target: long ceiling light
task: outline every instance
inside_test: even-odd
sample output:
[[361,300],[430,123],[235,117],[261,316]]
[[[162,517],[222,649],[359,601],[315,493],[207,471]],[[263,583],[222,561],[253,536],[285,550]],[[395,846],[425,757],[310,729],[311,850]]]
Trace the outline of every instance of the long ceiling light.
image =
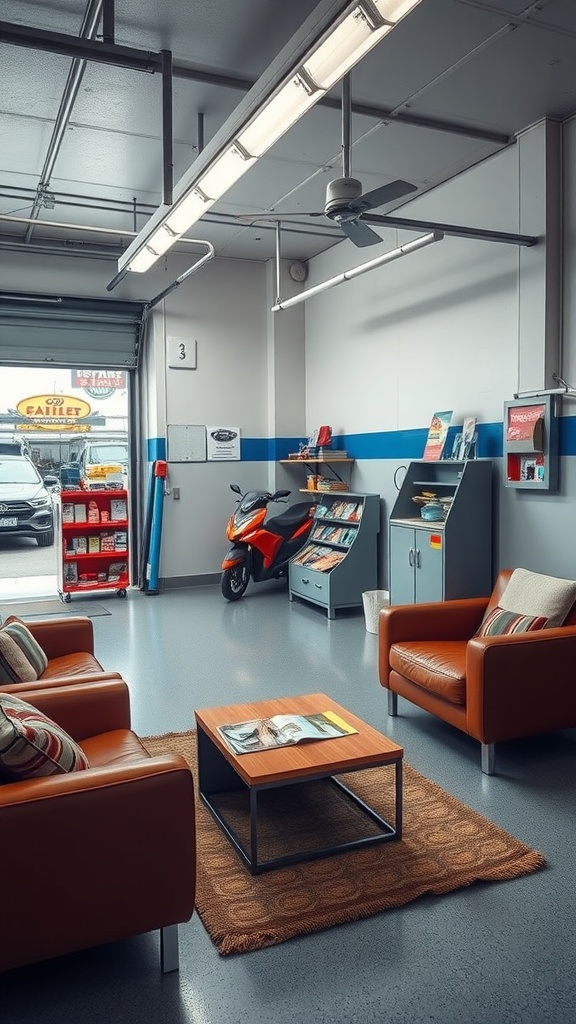
[[[207,164],[201,155],[175,189],[176,197],[172,207],[161,207],[118,261],[118,271],[145,272],[195,223],[328,91],[339,81],[407,14],[422,0],[355,0],[340,4],[325,0],[318,19],[314,14],[305,24],[299,51],[295,37],[250,92],[237,111],[246,112],[243,122],[234,113],[229,120],[230,126],[227,140],[219,145]],[[283,53],[293,49],[296,55],[289,70],[284,67]],[[316,24],[316,35],[311,43],[309,25]],[[258,97],[258,102],[251,111],[251,97]]]
[[421,236],[360,265],[298,293],[285,300],[279,300],[271,309],[272,313],[286,309],[303,302],[312,297],[340,284],[402,257],[443,239],[444,232],[436,230]]

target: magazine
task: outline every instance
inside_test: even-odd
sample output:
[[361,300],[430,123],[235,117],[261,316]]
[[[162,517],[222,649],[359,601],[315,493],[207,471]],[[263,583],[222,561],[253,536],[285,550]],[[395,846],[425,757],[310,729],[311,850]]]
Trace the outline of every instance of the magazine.
[[233,753],[238,754],[261,751],[304,742],[341,737],[358,732],[332,711],[307,715],[277,715],[267,719],[259,719],[217,727],[219,732]]
[[434,413],[428,433],[426,444],[423,456],[424,461],[436,461],[441,459],[443,452],[449,427],[452,417],[452,410],[447,410]]

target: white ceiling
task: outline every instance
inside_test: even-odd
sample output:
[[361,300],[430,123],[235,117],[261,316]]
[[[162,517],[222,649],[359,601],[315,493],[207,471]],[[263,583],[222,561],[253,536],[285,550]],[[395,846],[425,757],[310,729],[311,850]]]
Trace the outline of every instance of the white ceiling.
[[[576,0],[422,0],[419,6],[352,71],[352,174],[363,182],[364,192],[399,177],[418,185],[417,196],[514,141],[516,133],[545,117],[561,121],[576,113]],[[0,214],[37,218],[33,226],[0,220],[0,244],[3,249],[24,246],[119,254],[162,201],[162,76],[88,61],[75,99],[65,118],[61,142],[54,147],[55,127],[71,64],[71,57],[0,42]],[[178,181],[198,156],[202,130],[206,145],[316,6],[313,0],[115,0],[115,42],[131,48],[172,51],[174,64],[173,110],[174,182]],[[342,174],[340,87],[330,95],[335,107],[317,105],[260,160],[190,232],[213,243],[218,256],[265,260],[275,255],[275,230],[273,224],[241,225],[235,215],[257,210],[322,211],[326,184]],[[0,40],[13,24],[78,38],[89,0],[3,0]],[[282,252],[286,257],[305,260],[342,240],[340,229],[325,218],[302,218],[282,223]],[[55,208],[34,207],[35,193],[46,169]],[[123,235],[89,233],[81,228],[55,229],[54,222],[119,230]],[[399,211],[401,199],[376,212]]]

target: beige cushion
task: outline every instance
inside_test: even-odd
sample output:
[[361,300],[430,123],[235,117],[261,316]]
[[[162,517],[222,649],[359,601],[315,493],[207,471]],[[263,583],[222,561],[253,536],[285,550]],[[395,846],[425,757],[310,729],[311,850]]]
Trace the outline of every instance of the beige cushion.
[[546,629],[561,625],[576,600],[576,581],[536,573],[522,568],[514,570],[499,602],[501,608],[525,616],[544,616],[547,620]]

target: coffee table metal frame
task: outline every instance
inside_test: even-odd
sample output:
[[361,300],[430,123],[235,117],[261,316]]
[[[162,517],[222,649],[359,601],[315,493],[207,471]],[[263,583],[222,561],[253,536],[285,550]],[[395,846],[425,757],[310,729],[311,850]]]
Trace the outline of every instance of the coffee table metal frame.
[[[345,852],[400,838],[402,834],[402,800],[403,794],[402,753],[395,757],[386,756],[382,761],[343,769],[338,774],[348,774],[352,772],[386,766],[395,767],[395,801],[393,825],[382,817],[330,771],[322,771],[299,778],[248,785],[235,770],[233,762],[228,760],[198,722],[198,753],[199,793],[200,797],[250,872],[254,874],[296,863]],[[328,779],[382,829],[378,834],[337,844],[285,855],[262,861],[258,857],[258,795],[263,790],[284,788],[322,779]],[[246,788],[249,793],[250,843],[247,849],[237,834],[211,798],[219,793]],[[248,757],[252,755],[246,754],[238,757]]]

